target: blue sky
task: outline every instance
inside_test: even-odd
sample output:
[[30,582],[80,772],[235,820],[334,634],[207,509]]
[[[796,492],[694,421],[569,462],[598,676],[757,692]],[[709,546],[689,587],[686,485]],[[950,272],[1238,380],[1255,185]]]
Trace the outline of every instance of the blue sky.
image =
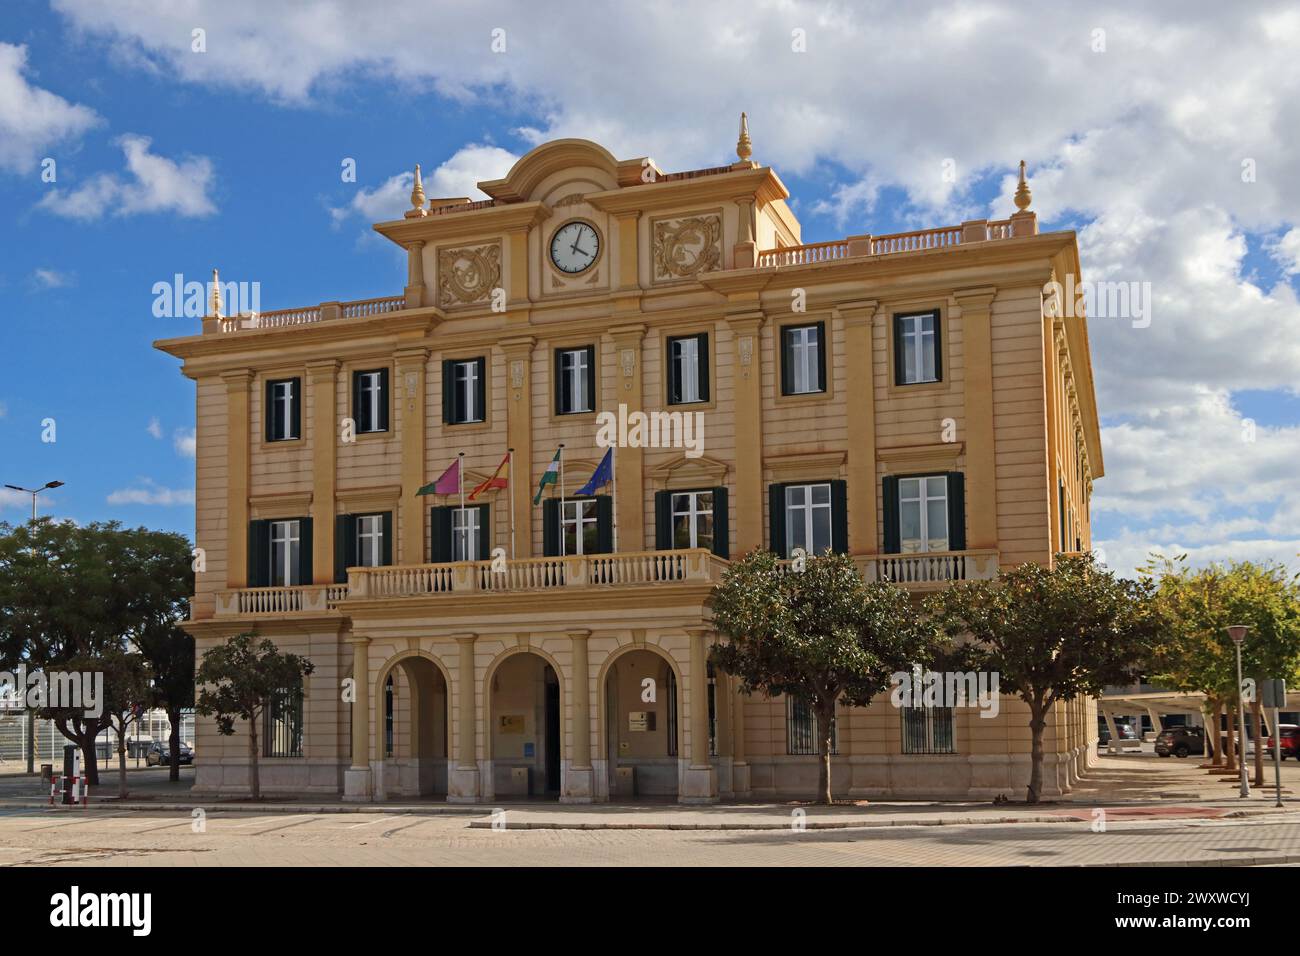
[[[369,223],[401,211],[414,162],[423,164],[429,196],[462,195],[540,141],[569,134],[599,140],[620,157],[650,155],[669,171],[730,161],[740,109],[750,112],[756,159],[773,165],[791,190],[806,242],[1007,215],[1016,160],[1027,159],[1042,228],[1078,228],[1086,277],[1151,283],[1155,318],[1149,330],[1111,319],[1090,327],[1108,476],[1096,485],[1095,539],[1124,571],[1151,549],[1190,551],[1198,561],[1235,557],[1294,559],[1299,550],[1300,322],[1295,280],[1300,271],[1300,147],[1296,144],[1300,18],[1280,5],[1232,17],[1207,2],[1182,8],[1199,32],[1179,32],[1115,2],[1029,15],[1013,4],[923,3],[872,11],[817,4],[657,4],[620,30],[583,16],[585,5],[484,4],[467,17],[445,4],[369,4],[358,22],[325,1],[297,4],[298,19],[249,0],[169,5],[163,13],[138,0],[18,0],[0,25],[0,206],[6,221],[0,291],[0,484],[68,483],[43,497],[45,511],[77,520],[111,519],[191,533],[193,387],[151,341],[198,330],[196,320],[154,317],[152,285],[173,277],[260,281],[263,310],[401,292],[405,264],[397,249],[369,234]],[[22,520],[26,498],[0,494],[0,520]],[[508,51],[490,50],[492,29],[505,29]],[[357,182],[341,180],[344,159],[356,160]],[[43,419],[56,421],[57,441],[42,442]],[[42,181],[43,159],[55,160],[56,182]],[[206,50],[193,50],[193,29],[203,28]],[[1239,169],[1247,157],[1258,171],[1246,183]]]

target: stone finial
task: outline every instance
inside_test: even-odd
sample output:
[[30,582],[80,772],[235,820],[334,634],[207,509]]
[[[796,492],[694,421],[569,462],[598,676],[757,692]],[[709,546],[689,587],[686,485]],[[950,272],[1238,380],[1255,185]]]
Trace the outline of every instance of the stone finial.
[[736,152],[741,162],[750,162],[752,154],[752,145],[748,129],[747,114],[742,112],[740,120],[740,125],[738,141],[736,147]]
[[212,271],[212,280],[210,289],[208,317],[222,318],[222,303],[218,270],[214,267]]
[[1019,179],[1017,188],[1014,197],[1015,204],[1018,210],[1022,212],[1027,211],[1032,201],[1032,196],[1027,183],[1026,174],[1026,163],[1022,159],[1019,164]]
[[426,215],[425,205],[426,199],[422,183],[420,164],[416,163],[414,174],[414,179],[411,197],[412,208],[405,213],[406,218],[418,218]]

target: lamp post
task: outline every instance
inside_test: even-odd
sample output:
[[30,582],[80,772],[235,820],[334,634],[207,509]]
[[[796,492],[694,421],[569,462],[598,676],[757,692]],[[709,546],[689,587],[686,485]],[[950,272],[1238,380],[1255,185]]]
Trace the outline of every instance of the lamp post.
[[[27,708],[27,725],[26,772],[30,774],[34,773],[35,739],[35,711]],[[37,497],[42,491],[63,486],[64,482],[60,481],[51,481],[37,489],[30,489],[10,484],[4,484],[7,488],[32,495],[32,503],[31,520],[34,526],[37,516]]]
[[1246,726],[1244,710],[1244,697],[1242,689],[1242,669],[1241,648],[1248,627],[1243,625],[1233,625],[1226,629],[1236,648],[1239,725],[1239,748],[1238,761],[1240,777],[1239,795],[1242,799],[1249,797],[1250,793],[1246,765]]

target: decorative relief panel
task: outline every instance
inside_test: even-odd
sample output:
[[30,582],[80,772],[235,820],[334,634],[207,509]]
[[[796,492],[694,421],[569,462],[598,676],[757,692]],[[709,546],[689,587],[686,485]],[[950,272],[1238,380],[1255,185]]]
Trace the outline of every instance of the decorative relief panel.
[[493,289],[501,286],[501,247],[499,243],[484,245],[439,249],[439,304],[443,307],[467,306],[486,301],[490,298]]
[[714,213],[688,217],[655,221],[653,228],[654,281],[668,281],[691,278],[703,273],[718,270],[722,267],[721,218],[719,214]]

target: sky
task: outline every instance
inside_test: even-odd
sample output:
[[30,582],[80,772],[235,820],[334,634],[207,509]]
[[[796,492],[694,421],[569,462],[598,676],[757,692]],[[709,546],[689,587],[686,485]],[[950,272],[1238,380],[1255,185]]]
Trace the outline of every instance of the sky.
[[[592,138],[621,158],[650,156],[668,172],[732,162],[739,112],[748,112],[755,158],[783,177],[807,243],[1008,216],[1018,160],[1026,160],[1041,230],[1077,229],[1085,280],[1129,283],[1148,307],[1145,318],[1093,316],[1089,326],[1106,472],[1093,489],[1094,544],[1110,567],[1129,574],[1152,552],[1189,555],[1193,562],[1273,559],[1300,568],[1300,7],[1287,3],[1037,4],[1007,2],[807,3],[662,0],[654,4],[345,2],[237,0],[5,0],[0,45],[0,484],[67,483],[41,495],[41,512],[81,522],[110,519],[193,534],[193,386],[151,341],[199,331],[196,318],[155,316],[155,284],[209,280],[259,282],[261,311],[402,292],[405,255],[368,227],[407,208],[412,166],[421,162],[428,196],[483,198],[473,184],[502,176],[518,156],[549,138]],[[31,497],[0,489],[0,521],[25,521]]]

